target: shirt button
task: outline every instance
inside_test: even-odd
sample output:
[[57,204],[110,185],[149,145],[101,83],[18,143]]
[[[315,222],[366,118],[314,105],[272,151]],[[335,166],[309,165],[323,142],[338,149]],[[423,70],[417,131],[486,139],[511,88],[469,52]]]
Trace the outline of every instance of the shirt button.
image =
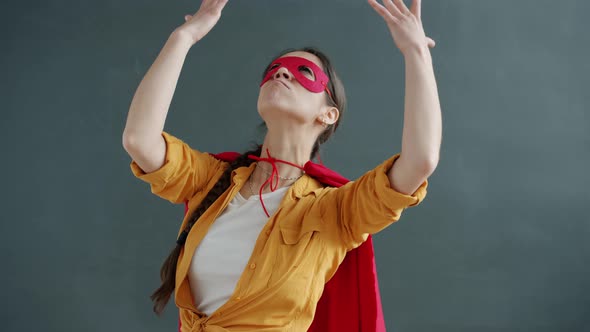
[[255,263],[251,263],[253,264],[250,264],[249,268],[250,266],[250,269],[254,270],[256,268],[256,264]]
[[241,299],[241,297],[239,296],[235,298],[236,301],[240,301]]
[[265,232],[267,236],[270,235],[271,231],[272,230],[266,230],[266,232]]

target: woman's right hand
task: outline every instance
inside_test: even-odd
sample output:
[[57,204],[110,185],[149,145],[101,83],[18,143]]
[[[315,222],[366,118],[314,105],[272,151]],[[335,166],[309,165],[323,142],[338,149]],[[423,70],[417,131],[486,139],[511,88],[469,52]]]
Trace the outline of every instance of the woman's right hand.
[[190,37],[194,44],[203,38],[217,23],[221,15],[222,10],[225,6],[228,0],[203,0],[199,9],[194,15],[184,15],[185,23],[176,29],[177,32],[188,35]]

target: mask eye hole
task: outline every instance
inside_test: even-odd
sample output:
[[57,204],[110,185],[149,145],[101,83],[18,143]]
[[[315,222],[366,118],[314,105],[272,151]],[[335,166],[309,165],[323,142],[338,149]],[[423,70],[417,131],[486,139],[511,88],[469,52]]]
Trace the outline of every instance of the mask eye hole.
[[313,71],[308,67],[303,65],[301,66],[299,66],[298,70],[303,73],[306,77],[312,80],[316,80],[315,79]]
[[271,65],[266,72],[267,73],[278,67],[281,64],[279,63],[274,63],[276,64]]

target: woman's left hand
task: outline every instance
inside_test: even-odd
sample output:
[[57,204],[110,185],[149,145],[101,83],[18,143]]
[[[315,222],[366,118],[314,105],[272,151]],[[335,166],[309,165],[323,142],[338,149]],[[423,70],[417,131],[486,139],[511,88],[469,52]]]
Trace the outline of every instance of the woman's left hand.
[[402,0],[382,0],[383,6],[376,0],[368,0],[369,3],[377,13],[383,17],[391,33],[395,43],[404,56],[413,51],[423,49],[424,47],[433,48],[435,45],[435,41],[425,35],[421,19],[421,0],[412,0],[411,9],[408,9]]

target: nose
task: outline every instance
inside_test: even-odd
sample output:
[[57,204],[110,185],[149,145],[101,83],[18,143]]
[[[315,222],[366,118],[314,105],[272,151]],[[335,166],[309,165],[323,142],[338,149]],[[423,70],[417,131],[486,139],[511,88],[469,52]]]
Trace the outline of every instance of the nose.
[[275,79],[280,78],[284,78],[291,81],[292,75],[289,71],[289,70],[284,67],[281,67],[275,72],[274,77]]

